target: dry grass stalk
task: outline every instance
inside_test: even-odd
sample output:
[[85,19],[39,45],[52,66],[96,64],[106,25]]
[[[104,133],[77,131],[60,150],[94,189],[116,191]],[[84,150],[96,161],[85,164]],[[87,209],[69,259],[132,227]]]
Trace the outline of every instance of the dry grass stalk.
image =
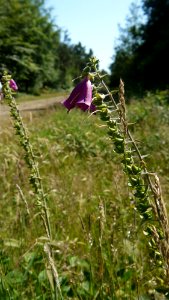
[[125,98],[124,96],[125,92],[124,87],[124,81],[123,83],[122,79],[120,79],[119,90],[119,98],[120,108],[119,110],[120,118],[124,128],[124,133],[126,136],[128,128],[127,127],[126,112]]
[[30,215],[30,212],[28,204],[24,195],[19,185],[17,183],[16,186],[18,190],[22,200],[23,200],[24,203],[26,208],[27,215]]
[[154,228],[152,232],[159,249],[165,262],[166,268],[167,278],[169,275],[169,225],[166,207],[163,199],[162,194],[159,177],[158,178],[157,174],[153,174],[155,179],[154,185],[150,179],[146,165],[142,158],[141,154],[130,132],[129,133],[126,117],[125,99],[124,96],[124,84],[122,80],[120,78],[119,93],[119,100],[121,108],[120,113],[120,118],[123,125],[125,134],[129,134],[128,135],[130,139],[133,143],[133,145],[138,155],[140,162],[143,166],[144,170],[147,175],[147,183],[153,195],[155,204],[151,203],[152,208],[155,215],[162,228],[164,238],[160,239],[159,235],[154,225],[153,228]]
[[102,200],[100,200],[99,205],[99,210],[100,214],[99,218],[100,226],[100,242],[102,241],[102,237],[104,232],[104,229],[106,221],[105,214],[104,205]]
[[159,177],[155,174],[154,173],[155,181],[153,188],[154,198],[156,207],[156,211],[158,215],[158,221],[160,222],[163,232],[163,234],[164,238],[158,240],[158,243],[160,247],[163,258],[165,258],[166,268],[168,280],[169,280],[169,225],[166,207],[162,196],[162,192],[160,184]]
[[[60,286],[59,278],[57,270],[55,266],[55,263],[53,258],[51,254],[51,249],[50,249],[51,247],[47,244],[45,244],[44,247],[44,251],[46,254],[48,258],[48,261],[50,265],[52,272],[55,282],[55,283],[57,287],[57,289],[59,293],[60,299],[63,300],[62,294]],[[57,295],[56,294],[56,299],[58,299]]]

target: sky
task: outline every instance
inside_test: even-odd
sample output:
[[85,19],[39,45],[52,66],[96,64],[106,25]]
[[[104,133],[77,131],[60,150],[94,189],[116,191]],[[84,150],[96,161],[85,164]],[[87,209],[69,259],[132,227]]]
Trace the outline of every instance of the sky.
[[[57,25],[63,30],[67,30],[69,36],[72,44],[76,44],[80,41],[85,48],[87,52],[90,48],[93,50],[95,56],[99,59],[100,63],[100,68],[108,71],[109,67],[112,62],[112,58],[114,53],[115,42],[119,36],[119,29],[118,25],[123,26],[125,25],[125,20],[129,12],[129,8],[131,4],[134,0],[64,0],[46,0],[46,7],[49,8],[50,7],[54,9],[51,12],[52,16],[56,22]],[[139,0],[135,0],[135,2],[139,3]]]

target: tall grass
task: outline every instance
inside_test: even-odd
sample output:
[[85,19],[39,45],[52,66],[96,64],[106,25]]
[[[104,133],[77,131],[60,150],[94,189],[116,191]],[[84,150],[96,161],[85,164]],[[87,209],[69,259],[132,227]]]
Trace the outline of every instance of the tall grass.
[[[147,240],[147,225],[161,228],[158,216],[145,220],[141,217],[136,201],[142,202],[134,198],[132,194],[133,188],[130,181],[131,174],[126,173],[123,154],[113,150],[119,144],[114,144],[114,136],[107,134],[110,120],[104,120],[113,108],[109,108],[100,121],[97,115],[102,113],[98,103],[99,112],[89,118],[77,110],[68,115],[59,105],[56,112],[47,113],[42,115],[33,115],[33,124],[26,117],[24,120],[29,128],[29,141],[32,146],[43,184],[43,188],[48,197],[48,209],[52,238],[47,245],[51,245],[53,258],[57,268],[63,299],[164,299],[168,297],[168,286],[166,282],[165,271],[167,267],[162,257],[163,253],[157,250],[157,244],[155,240],[155,255],[154,250]],[[44,245],[47,241],[44,233],[43,222],[40,222],[39,209],[35,204],[36,192],[29,184],[30,171],[26,166],[24,160],[25,152],[18,143],[10,123],[2,124],[1,137],[1,150],[0,154],[1,168],[1,246],[0,260],[1,264],[1,279],[0,298],[5,299],[53,299],[53,280],[51,274],[50,256],[44,255]],[[153,175],[156,168],[159,172],[164,194],[168,196],[167,183],[168,153],[166,149],[169,142],[167,133],[168,111],[165,103],[164,107],[150,96],[145,105],[133,101],[128,108],[130,121],[135,124],[130,126],[130,132],[136,136],[137,147],[141,148],[144,154],[150,154],[143,159],[151,166]],[[126,128],[119,118],[125,116],[127,122],[126,111],[119,111],[124,102],[122,98],[118,107],[115,128],[123,137],[124,148],[127,152],[125,141]],[[144,178],[147,176],[140,165],[141,171],[137,174],[132,174],[137,180],[137,175]],[[148,197],[153,198],[153,192],[148,188]],[[97,90],[95,96],[100,101],[98,94],[104,94]],[[135,152],[132,152],[132,165],[135,158]],[[158,182],[153,181],[153,185],[159,186]],[[160,137],[163,133],[163,147]],[[131,147],[133,143],[127,143],[127,147]],[[149,237],[152,244],[152,231]],[[159,156],[159,147],[163,155]],[[106,101],[104,108],[110,104]],[[135,164],[140,163],[137,157]],[[120,98],[124,96],[121,90]],[[159,118],[163,120],[161,125]],[[154,126],[152,129],[152,118]],[[165,241],[164,236],[161,241]]]

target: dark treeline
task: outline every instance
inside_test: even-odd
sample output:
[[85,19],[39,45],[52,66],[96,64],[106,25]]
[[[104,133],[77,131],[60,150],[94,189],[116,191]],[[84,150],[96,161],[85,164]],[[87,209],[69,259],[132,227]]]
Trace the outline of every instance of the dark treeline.
[[19,85],[19,89],[25,92],[36,93],[45,87],[57,89],[69,87],[72,83],[72,79],[78,76],[78,75],[84,67],[89,58],[93,54],[91,49],[87,54],[85,47],[80,43],[73,45],[65,32],[65,39],[60,39],[63,33],[59,27],[55,25],[49,12],[45,8],[43,0],[10,0],[6,1],[0,0],[0,69],[1,67],[0,74],[5,69],[12,73]]
[[[80,42],[73,45],[66,32],[63,34],[62,29],[58,27],[52,19],[49,11],[45,9],[45,0],[10,0],[6,1],[0,0],[0,74],[4,68],[11,72],[17,81],[20,90],[25,92],[36,93],[45,87],[57,89],[70,87],[72,84],[72,79],[76,78],[81,72],[89,58],[93,55],[92,50],[87,53],[85,48]],[[127,91],[131,93],[141,93],[146,90],[167,89],[169,85],[168,73],[169,67],[169,0],[142,0],[142,4],[141,8],[133,3],[131,9],[125,28],[121,29],[119,40],[115,48],[115,55],[112,63],[110,67],[110,86],[117,87],[120,77],[124,80]]]
[[111,85],[115,86],[118,84],[120,76],[124,81],[128,91],[133,93],[143,93],[143,91],[148,90],[167,89],[169,86],[169,77],[168,73],[169,67],[169,0],[142,0],[142,5],[141,9],[133,3],[131,7],[130,15],[127,20],[125,29],[121,29],[120,38],[115,50],[115,54],[111,68]]

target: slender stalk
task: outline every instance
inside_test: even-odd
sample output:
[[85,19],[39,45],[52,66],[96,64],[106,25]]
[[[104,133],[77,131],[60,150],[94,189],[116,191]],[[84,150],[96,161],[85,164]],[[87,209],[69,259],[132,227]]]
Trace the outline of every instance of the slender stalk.
[[[148,171],[146,167],[146,164],[143,159],[140,151],[132,135],[127,126],[126,130],[126,134],[130,140],[140,161],[141,165],[142,164],[144,172],[148,182],[149,187],[154,197],[156,208],[156,213],[158,213],[160,223],[161,221],[160,214],[157,202],[157,192],[150,178],[149,172]],[[97,76],[101,83],[105,89],[105,90],[109,96],[116,110],[119,115],[121,122],[127,124],[126,120],[124,120],[122,114],[121,116],[121,111],[116,103],[112,94],[109,90],[109,89],[105,83],[102,79],[97,69],[95,69]],[[168,233],[169,227],[166,233],[167,242],[169,243],[169,231]],[[168,219],[167,214],[166,208],[163,209],[166,216],[165,219]],[[151,174],[156,178],[155,180],[157,184],[157,176],[156,174]],[[165,206],[164,202],[162,199],[163,206]],[[162,226],[164,225],[162,224],[161,224]],[[168,221],[167,222],[168,224]]]
[[24,124],[11,89],[9,86],[9,81],[12,77],[5,72],[2,78],[3,86],[2,90],[5,98],[10,108],[10,113],[13,120],[13,124],[16,132],[20,139],[20,145],[24,150],[25,154],[24,158],[26,163],[30,170],[29,180],[34,190],[35,194],[35,203],[38,208],[41,219],[43,223],[45,232],[49,242],[44,249],[48,259],[49,264],[51,267],[52,274],[55,288],[55,292],[54,299],[58,299],[57,292],[61,299],[63,299],[58,278],[56,267],[54,267],[54,264],[52,248],[49,241],[52,241],[52,236],[48,209],[47,205],[48,197],[44,190],[38,166],[34,152],[30,141],[28,132]]
[[[103,79],[103,77],[100,73],[97,66],[98,61],[96,58],[92,58],[88,64],[90,71],[89,73],[94,82],[94,104],[96,105],[98,113],[102,121],[106,122],[108,129],[108,134],[114,145],[114,151],[119,154],[124,168],[124,172],[128,178],[129,185],[132,193],[136,211],[138,211],[145,227],[144,233],[149,237],[150,252],[153,253],[155,264],[159,265],[159,267],[163,265],[165,272],[164,276],[165,278],[165,283],[168,284],[169,276],[169,232],[168,217],[163,199],[158,176],[149,172],[148,171],[140,151],[129,129],[126,114],[124,91],[124,85],[121,79],[120,81],[119,92],[119,103],[116,102],[113,96]],[[108,96],[112,105],[112,108],[104,99]],[[105,90],[105,94],[99,94],[100,87]],[[154,202],[150,199],[152,194]],[[154,180],[151,180],[150,176],[153,176]],[[132,155],[133,151],[136,155]]]

